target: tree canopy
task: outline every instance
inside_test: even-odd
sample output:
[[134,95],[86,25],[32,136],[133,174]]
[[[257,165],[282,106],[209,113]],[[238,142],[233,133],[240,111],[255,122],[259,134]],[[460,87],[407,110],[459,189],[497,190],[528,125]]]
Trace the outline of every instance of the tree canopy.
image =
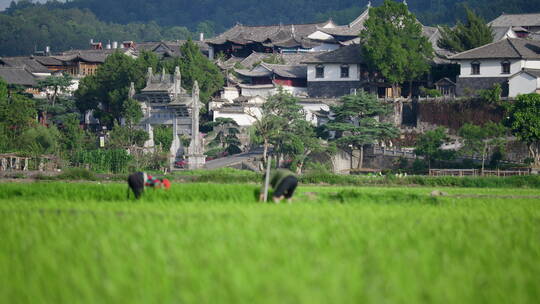
[[477,15],[470,9],[466,7],[466,19],[465,23],[458,21],[457,25],[453,28],[444,25],[440,27],[441,39],[437,42],[439,47],[455,52],[461,52],[481,46],[493,42],[494,35],[490,26],[486,24],[485,20]]
[[99,66],[94,75],[87,76],[80,81],[79,88],[75,93],[79,110],[83,113],[89,110],[93,110],[94,116],[99,119],[101,123],[112,127],[115,120],[119,125],[124,111],[124,103],[128,97],[128,93],[131,81],[135,84],[135,88],[141,90],[145,84],[144,72],[146,67],[140,61],[132,58],[119,52],[115,52],[108,57],[103,65]]
[[364,147],[367,145],[396,138],[399,134],[399,131],[393,124],[381,121],[381,117],[389,113],[389,109],[387,105],[380,102],[375,95],[369,94],[361,90],[356,94],[342,97],[339,105],[330,107],[335,117],[327,124],[327,128],[332,131],[336,132],[335,139],[336,144],[345,151],[349,151],[351,158],[354,150],[361,150],[360,157],[358,164],[358,168],[363,168],[363,155]]
[[462,126],[458,131],[459,136],[463,138],[463,145],[460,151],[467,155],[476,154],[482,156],[482,171],[484,168],[486,159],[494,149],[498,147],[502,149],[505,142],[504,138],[506,129],[503,125],[489,122],[483,126],[479,126],[467,123]]
[[423,156],[427,162],[430,169],[433,160],[449,159],[453,157],[453,151],[444,150],[440,147],[445,143],[449,141],[449,138],[444,127],[437,127],[436,129],[427,131],[423,134],[420,135],[415,145],[415,149],[414,151],[416,155]]
[[527,144],[529,150],[529,154],[532,160],[532,165],[536,168],[540,168],[540,94],[532,93],[518,96],[516,101],[512,104],[509,107],[505,123],[513,134],[521,141]]
[[201,52],[198,46],[193,41],[189,40],[179,48],[182,56],[166,60],[160,64],[164,67],[171,73],[173,73],[176,66],[179,66],[182,77],[182,85],[186,90],[191,91],[195,80],[197,80],[200,88],[200,98],[202,102],[207,103],[213,94],[223,87],[224,82],[224,78],[221,72],[217,66],[205,56]]
[[422,34],[422,26],[408,9],[407,5],[389,0],[385,0],[382,6],[370,8],[369,17],[360,35],[362,42],[362,52],[371,69],[380,72],[393,86],[394,96],[397,95],[397,84],[414,80],[429,71],[428,59],[433,58],[433,49],[431,43]]
[[272,145],[274,154],[278,160],[282,160],[286,158],[291,161],[297,171],[301,171],[305,161],[310,153],[317,151],[322,151],[326,149],[326,145],[319,139],[315,136],[315,128],[306,120],[304,111],[297,98],[280,88],[277,93],[269,97],[262,107],[261,117],[257,118],[254,124],[256,135],[262,138],[264,149],[264,158],[266,161],[266,154],[270,145]]

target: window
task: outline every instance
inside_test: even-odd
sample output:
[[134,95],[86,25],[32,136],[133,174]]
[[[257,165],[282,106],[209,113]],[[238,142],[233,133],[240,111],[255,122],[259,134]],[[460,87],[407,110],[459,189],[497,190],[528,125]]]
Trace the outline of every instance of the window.
[[480,62],[476,61],[473,61],[471,64],[471,74],[474,75],[479,75],[480,73]]
[[341,65],[340,72],[341,78],[349,78],[349,65],[343,64],[345,65]]
[[324,78],[324,66],[322,65],[317,65],[316,68],[316,73],[315,78]]
[[501,73],[504,74],[510,74],[510,62],[511,61],[505,60],[501,62]]

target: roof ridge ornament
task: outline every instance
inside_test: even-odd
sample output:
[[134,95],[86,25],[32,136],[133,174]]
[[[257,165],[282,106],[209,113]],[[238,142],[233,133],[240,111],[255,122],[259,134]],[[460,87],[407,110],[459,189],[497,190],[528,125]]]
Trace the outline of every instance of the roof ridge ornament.
[[368,9],[371,8],[372,4],[371,5],[371,1],[368,1],[367,6]]

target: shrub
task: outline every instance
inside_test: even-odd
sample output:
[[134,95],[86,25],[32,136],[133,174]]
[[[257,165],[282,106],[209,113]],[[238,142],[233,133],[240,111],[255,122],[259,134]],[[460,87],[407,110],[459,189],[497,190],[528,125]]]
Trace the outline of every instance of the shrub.
[[82,168],[68,168],[63,172],[56,177],[57,179],[68,180],[88,180],[93,181],[97,180],[97,178],[93,172],[89,170]]
[[94,172],[109,173],[109,172],[116,173],[127,173],[129,167],[129,163],[134,158],[122,149],[102,149],[100,150],[80,151],[74,154],[72,161],[75,165],[88,165]]

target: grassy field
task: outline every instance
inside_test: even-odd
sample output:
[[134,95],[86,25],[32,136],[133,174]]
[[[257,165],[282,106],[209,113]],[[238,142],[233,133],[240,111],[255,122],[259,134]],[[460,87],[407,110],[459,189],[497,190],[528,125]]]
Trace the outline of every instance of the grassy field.
[[126,185],[119,184],[42,182],[40,183],[0,183],[0,303],[537,303],[540,297],[540,189],[439,188],[449,196],[431,197],[432,187],[329,187],[301,186],[295,204],[264,204],[254,202],[255,185],[229,184],[175,184],[169,192],[149,191],[141,201],[126,201]]

